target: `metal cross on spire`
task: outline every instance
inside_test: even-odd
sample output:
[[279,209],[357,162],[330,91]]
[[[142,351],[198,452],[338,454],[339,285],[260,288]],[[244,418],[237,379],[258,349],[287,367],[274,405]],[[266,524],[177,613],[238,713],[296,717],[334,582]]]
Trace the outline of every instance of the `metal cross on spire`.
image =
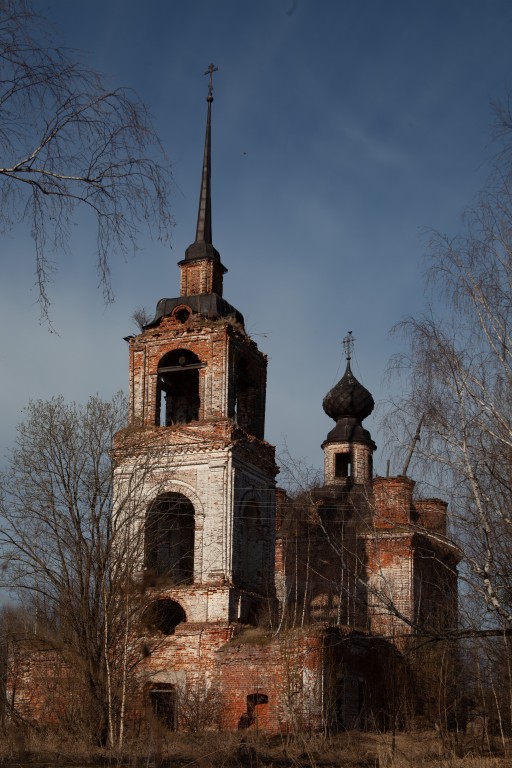
[[347,335],[343,339],[343,344],[345,351],[346,360],[350,362],[355,340],[353,337],[352,331],[348,331]]
[[211,102],[213,99],[213,72],[218,71],[218,67],[211,62],[207,69],[204,73],[205,75],[209,75],[209,79],[208,94],[207,101]]

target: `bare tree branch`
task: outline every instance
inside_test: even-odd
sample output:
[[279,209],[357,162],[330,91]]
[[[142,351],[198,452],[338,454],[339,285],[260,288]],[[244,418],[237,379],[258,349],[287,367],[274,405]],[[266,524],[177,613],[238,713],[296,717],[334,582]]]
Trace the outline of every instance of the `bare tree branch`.
[[59,650],[59,663],[70,665],[69,682],[79,690],[83,708],[78,717],[91,738],[107,738],[112,746],[115,738],[114,719],[121,739],[123,722],[119,711],[129,667],[134,667],[142,658],[136,645],[127,652],[128,639],[150,600],[135,579],[143,564],[144,533],[133,524],[134,517],[141,514],[145,482],[155,463],[152,455],[141,461],[137,472],[117,485],[113,483],[112,441],[115,433],[125,426],[126,404],[123,396],[117,395],[108,403],[94,396],[83,406],[65,403],[62,397],[30,403],[26,411],[26,420],[19,426],[16,446],[12,452],[9,470],[0,479],[0,586],[16,595],[21,606],[34,617],[33,639]]
[[36,272],[42,318],[47,321],[51,301],[47,288],[57,266],[49,254],[66,253],[72,219],[80,207],[89,210],[96,222],[97,233],[96,244],[97,269],[105,301],[113,301],[109,264],[112,253],[136,249],[139,229],[144,224],[161,239],[168,239],[172,221],[168,205],[170,175],[164,155],[146,107],[126,88],[109,89],[100,75],[80,63],[73,52],[55,45],[47,23],[31,6],[29,0],[6,0],[0,7],[0,213],[0,231],[5,232],[18,221],[31,221],[31,235],[35,242]]
[[466,211],[462,231],[454,238],[434,231],[429,237],[429,285],[432,292],[432,306],[423,316],[406,318],[396,327],[409,341],[409,352],[394,359],[392,365],[396,374],[405,376],[410,385],[409,394],[395,404],[386,423],[401,422],[404,435],[411,435],[420,414],[425,413],[424,429],[415,456],[418,473],[451,500],[452,527],[463,547],[466,565],[463,575],[469,586],[462,591],[465,598],[480,599],[488,612],[486,623],[496,624],[508,633],[512,627],[512,429],[512,128],[509,105],[496,107],[496,136],[499,142],[495,165],[487,183],[475,204]]

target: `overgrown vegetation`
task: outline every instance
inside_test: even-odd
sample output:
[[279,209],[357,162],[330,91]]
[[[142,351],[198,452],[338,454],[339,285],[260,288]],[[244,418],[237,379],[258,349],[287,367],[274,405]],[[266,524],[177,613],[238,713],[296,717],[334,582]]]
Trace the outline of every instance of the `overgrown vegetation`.
[[7,764],[34,761],[47,764],[114,764],[137,767],[151,765],[173,768],[183,768],[195,766],[202,768],[343,768],[408,768],[412,765],[425,768],[506,768],[509,764],[509,758],[500,753],[492,739],[481,745],[480,736],[467,736],[462,753],[458,756],[448,753],[435,732],[419,730],[398,734],[394,740],[390,734],[347,732],[330,737],[312,734],[303,734],[292,739],[285,736],[268,736],[256,732],[232,733],[205,732],[193,734],[163,732],[142,736],[127,743],[124,749],[106,752],[75,739],[71,740],[68,733],[40,733],[28,729],[7,736],[0,746],[0,763]]
[[4,608],[0,623],[2,643],[2,673],[10,679],[10,697],[2,696],[1,724],[5,730],[7,717],[16,726],[24,726],[11,705],[16,693],[19,662],[26,649],[39,655],[40,672],[32,681],[33,696],[41,685],[52,712],[38,713],[51,723],[67,722],[70,733],[99,744],[120,745],[124,741],[126,705],[131,673],[142,657],[142,650],[130,644],[130,634],[147,606],[147,597],[132,577],[142,559],[143,542],[130,525],[130,512],[139,506],[145,480],[156,458],[149,452],[135,474],[116,485],[113,481],[112,445],[114,435],[125,426],[127,406],[123,395],[116,395],[109,403],[93,396],[85,406],[65,403],[62,397],[30,403],[10,457],[10,467],[0,478],[0,539],[1,559],[0,586],[12,593],[18,607]]

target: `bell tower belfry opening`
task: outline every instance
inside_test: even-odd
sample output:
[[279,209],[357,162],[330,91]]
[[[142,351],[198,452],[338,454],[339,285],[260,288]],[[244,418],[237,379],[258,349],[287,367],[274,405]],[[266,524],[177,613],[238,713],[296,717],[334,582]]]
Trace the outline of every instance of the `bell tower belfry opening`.
[[143,505],[134,517],[141,532],[143,581],[158,600],[178,605],[175,614],[190,626],[228,627],[235,622],[247,622],[275,600],[272,574],[274,570],[275,488],[276,465],[273,448],[264,439],[267,358],[245,332],[243,315],[223,298],[223,278],[227,271],[212,240],[211,181],[212,74],[217,69],[210,64],[205,141],[195,239],[180,262],[180,292],[177,298],[163,298],[158,302],[154,319],[136,336],[129,338],[129,428],[116,439],[123,456],[116,469],[119,477],[131,476],[149,461],[154,465],[144,482]]

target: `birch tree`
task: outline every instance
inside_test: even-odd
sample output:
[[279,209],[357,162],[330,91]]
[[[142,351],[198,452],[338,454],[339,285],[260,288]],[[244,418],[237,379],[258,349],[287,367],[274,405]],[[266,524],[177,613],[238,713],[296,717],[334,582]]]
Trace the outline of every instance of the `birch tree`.
[[409,444],[419,421],[423,417],[422,434],[415,452],[416,474],[426,479],[443,498],[450,500],[452,527],[463,549],[466,565],[460,574],[470,582],[463,594],[477,595],[487,612],[483,622],[512,631],[512,228],[512,118],[509,105],[497,107],[497,152],[493,172],[478,199],[465,213],[462,231],[454,237],[439,233],[431,234],[428,251],[431,306],[423,315],[405,318],[398,327],[408,341],[409,351],[393,360],[395,370],[404,375],[410,388],[407,396],[398,401],[387,420],[389,426],[400,423],[404,445]]
[[30,639],[44,641],[45,647],[56,650],[69,671],[67,683],[74,689],[77,710],[73,722],[82,725],[91,739],[112,745],[122,740],[127,680],[131,667],[138,662],[131,649],[127,652],[134,625],[145,609],[143,593],[135,577],[142,561],[143,543],[141,529],[132,525],[134,516],[143,506],[143,485],[152,467],[141,464],[135,476],[120,489],[113,484],[112,442],[114,434],[124,427],[127,409],[124,396],[118,395],[108,402],[93,396],[84,406],[66,403],[62,397],[30,403],[26,411],[26,420],[19,426],[16,446],[11,452],[9,469],[0,479],[1,502],[0,511],[0,586],[10,591],[24,610],[25,617],[32,617]]

